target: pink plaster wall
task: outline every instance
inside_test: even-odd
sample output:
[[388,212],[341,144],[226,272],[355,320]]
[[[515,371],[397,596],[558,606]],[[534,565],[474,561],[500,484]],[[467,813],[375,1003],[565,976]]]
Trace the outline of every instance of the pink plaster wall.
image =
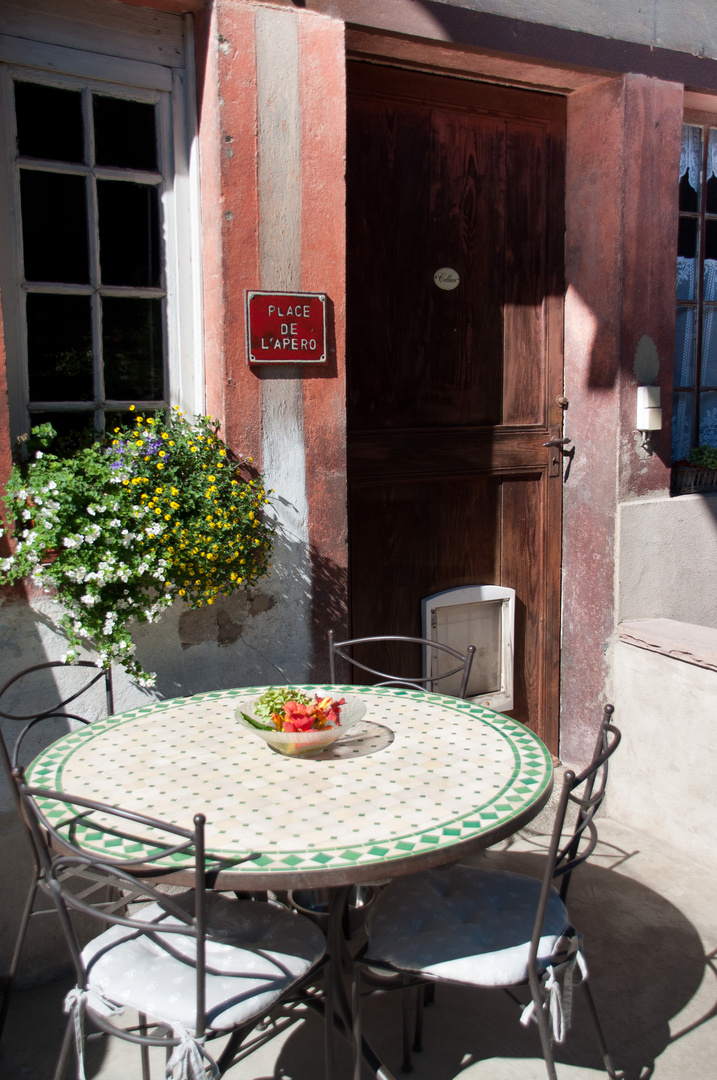
[[345,411],[345,322],[346,314],[345,241],[346,86],[343,24],[315,17],[302,19],[300,27],[302,141],[301,280],[303,290],[327,292],[330,302],[328,367],[303,380],[303,392],[309,537],[313,582],[312,610],[313,676],[325,677],[326,630],[331,626],[340,632],[347,619],[346,416]]
[[211,12],[199,17],[197,31],[201,180],[206,410],[221,420],[227,442],[236,452],[253,456],[259,466],[261,457],[261,385],[246,363],[244,290],[258,283],[258,196],[256,178],[257,113],[253,7],[219,0]]
[[[635,425],[636,393],[632,371],[635,350],[642,335],[650,335],[657,345],[665,388],[672,373],[677,172],[682,87],[630,74],[572,94],[568,99],[566,234],[565,390],[569,402],[565,428],[577,448],[564,492],[563,629],[561,680],[561,757],[574,764],[589,758],[602,705],[610,697],[610,651],[615,633],[615,553],[617,504],[621,499],[668,488],[668,434],[662,435],[654,459],[638,455],[631,432]],[[669,398],[665,389],[663,397],[669,419]]]
[[[675,339],[675,271],[677,254],[679,162],[680,158],[683,94],[683,86],[641,76],[626,77],[625,114],[626,145],[622,201],[624,209],[624,243],[622,285],[622,315],[620,409],[621,432],[619,490],[620,501],[670,489],[671,411]],[[663,426],[653,439],[654,453],[650,456],[636,453],[634,435],[637,386],[633,371],[636,350],[643,335],[648,335],[656,345],[661,367],[656,383],[661,387]]]

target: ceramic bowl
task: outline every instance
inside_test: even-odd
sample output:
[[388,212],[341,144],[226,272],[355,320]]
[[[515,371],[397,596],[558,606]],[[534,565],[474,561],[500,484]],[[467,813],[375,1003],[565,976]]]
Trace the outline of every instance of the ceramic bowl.
[[366,714],[367,705],[359,696],[339,695],[345,697],[345,702],[340,711],[340,726],[304,732],[292,732],[270,731],[254,727],[243,718],[243,712],[253,719],[254,715],[253,709],[259,697],[250,698],[240,702],[235,713],[237,719],[247,730],[264,741],[274,750],[284,755],[298,757],[311,757],[316,756],[341,737]]

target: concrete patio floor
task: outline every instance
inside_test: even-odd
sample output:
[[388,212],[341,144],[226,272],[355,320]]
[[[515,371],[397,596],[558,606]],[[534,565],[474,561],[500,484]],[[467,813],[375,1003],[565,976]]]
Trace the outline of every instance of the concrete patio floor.
[[[584,936],[592,988],[615,1064],[627,1080],[709,1080],[717,1075],[717,858],[700,868],[680,853],[605,817],[600,820],[600,848],[571,884],[570,912]],[[424,1050],[413,1057],[415,1080],[537,1080],[546,1076],[535,1026],[521,1028],[516,1007],[504,994],[441,986],[425,1016]],[[64,1021],[61,1003],[70,979],[15,993],[0,1050],[0,1076],[5,1080],[51,1080]],[[229,1080],[321,1080],[323,1073],[322,1027],[319,1018],[302,1013],[270,1040],[258,1033],[249,1040],[246,1055],[225,1074]],[[579,989],[574,999],[573,1026],[563,1047],[555,1047],[560,1080],[585,1080],[602,1075],[601,1061]],[[400,998],[396,994],[380,993],[366,999],[364,1031],[393,1074],[401,1078]],[[87,1055],[86,1080],[132,1080],[141,1076],[138,1050],[113,1038]],[[538,869],[544,837],[540,825],[483,857],[529,872]],[[349,1080],[351,1073],[348,1045],[337,1038],[337,1080]],[[164,1076],[159,1057],[152,1076]]]

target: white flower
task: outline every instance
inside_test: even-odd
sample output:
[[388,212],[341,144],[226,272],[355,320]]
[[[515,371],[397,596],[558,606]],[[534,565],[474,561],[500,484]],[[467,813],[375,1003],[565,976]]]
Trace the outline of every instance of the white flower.
[[38,450],[35,454],[35,458],[39,460],[43,457],[43,452]]
[[91,607],[97,602],[97,598],[88,593],[87,593],[80,597],[80,602],[87,606]]
[[31,512],[27,509],[24,509],[21,514],[22,519],[25,520],[29,520],[32,516]]
[[94,517],[96,513],[95,509],[91,506],[88,505],[86,508],[86,512],[91,516]]

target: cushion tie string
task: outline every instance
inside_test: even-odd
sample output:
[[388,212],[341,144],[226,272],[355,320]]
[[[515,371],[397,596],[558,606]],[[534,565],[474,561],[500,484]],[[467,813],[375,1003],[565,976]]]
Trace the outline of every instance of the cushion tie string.
[[[587,967],[582,950],[579,946],[568,960],[555,966],[548,965],[541,981],[541,994],[549,1009],[553,1040],[559,1044],[563,1043],[571,1024],[573,988],[587,979]],[[521,1022],[525,1027],[535,1016],[535,1003],[532,999],[521,1013]],[[574,984],[573,975],[576,963],[582,975],[578,984]]]
[[83,990],[76,986],[67,995],[64,1002],[64,1011],[73,1016],[78,1066],[78,1080],[86,1080],[84,1065],[84,1025],[85,1009],[87,1005],[98,1014],[105,1016],[124,1013],[124,1008],[109,1001],[92,989]]
[[[172,1026],[172,1035],[180,1040],[166,1066],[165,1080],[207,1080],[207,1075],[211,1078],[219,1077],[219,1070],[217,1065],[207,1052],[203,1045],[204,1039],[198,1039],[192,1036],[184,1025],[175,1022]],[[208,1075],[204,1063],[205,1058],[208,1062],[212,1070]]]

